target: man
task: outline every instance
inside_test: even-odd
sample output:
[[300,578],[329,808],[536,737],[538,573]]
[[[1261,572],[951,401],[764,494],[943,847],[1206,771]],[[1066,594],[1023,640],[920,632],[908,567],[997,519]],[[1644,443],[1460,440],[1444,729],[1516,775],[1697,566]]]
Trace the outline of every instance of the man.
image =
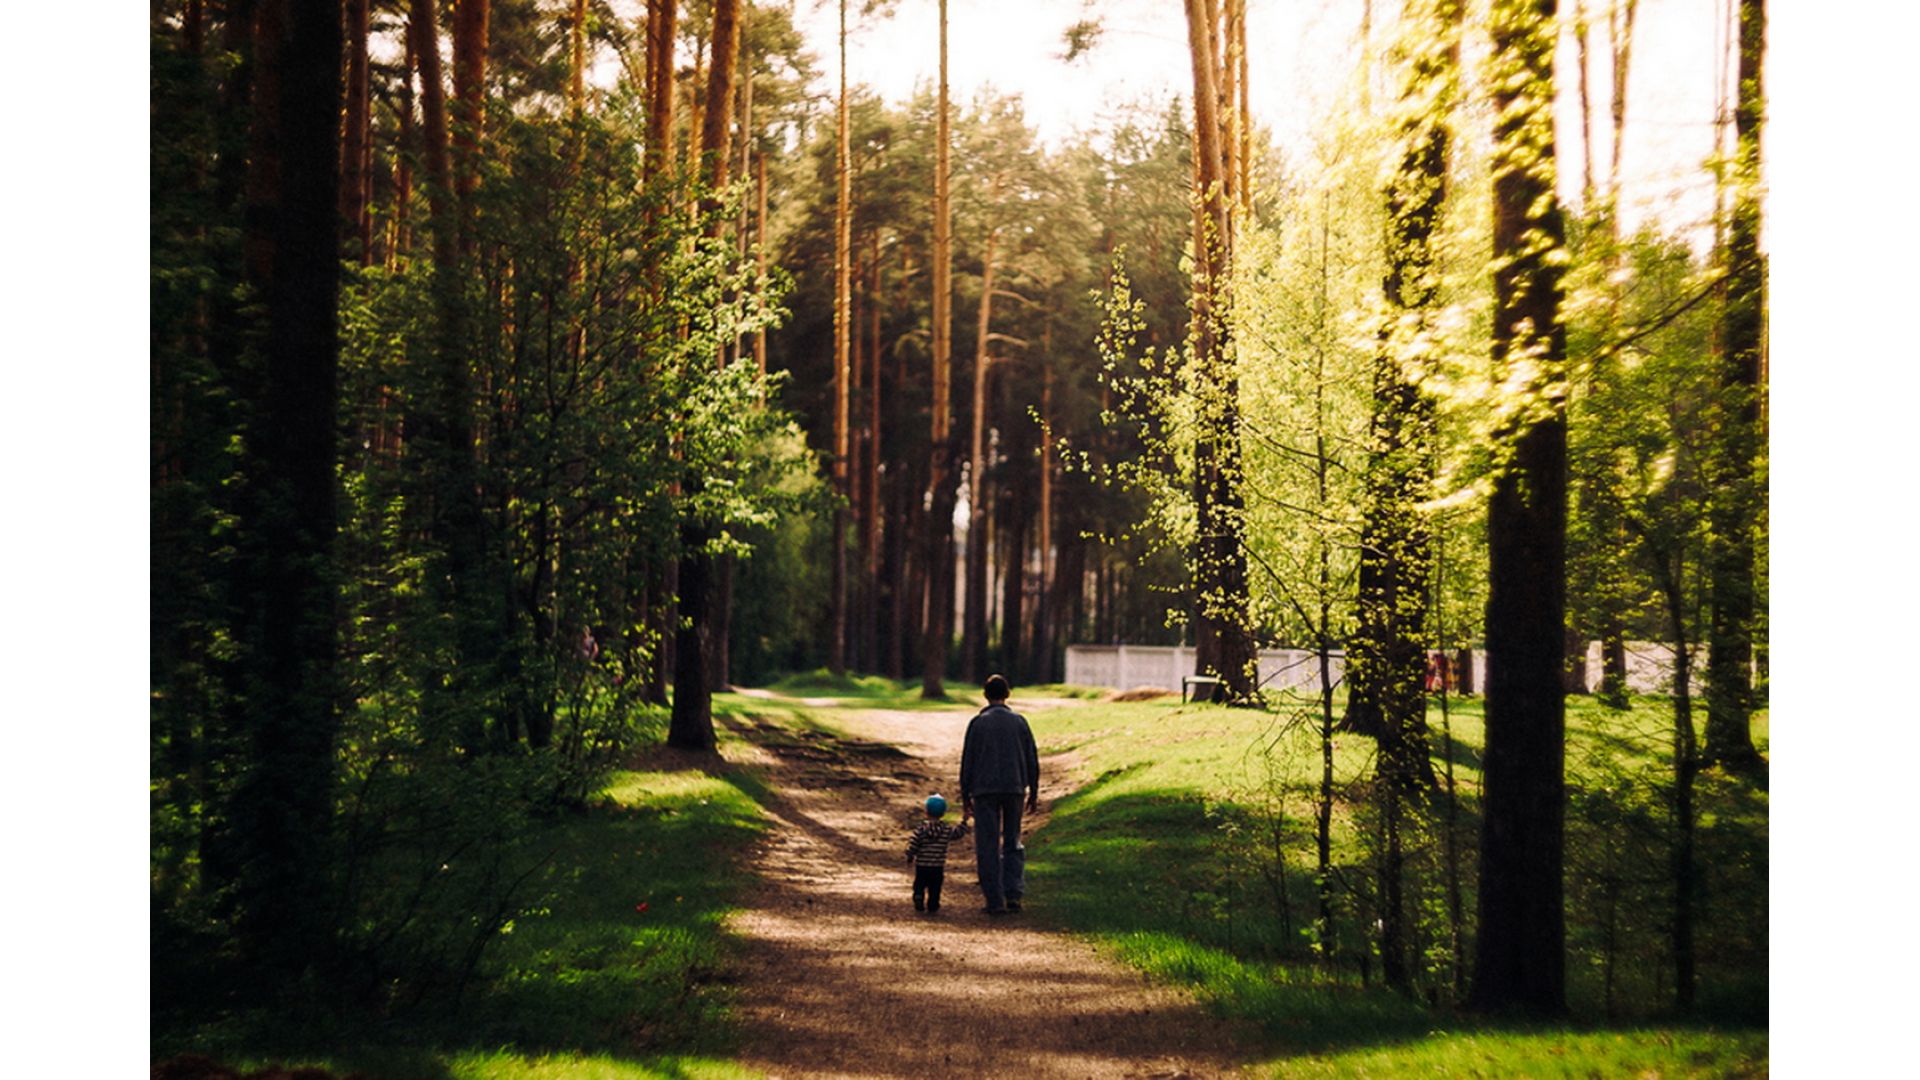
[[1003,675],[990,675],[983,688],[988,704],[970,722],[965,735],[959,782],[965,809],[976,819],[975,835],[979,884],[985,897],[987,915],[998,916],[1020,911],[1024,888],[1024,849],[1020,841],[1023,800],[1026,812],[1038,810],[1039,767],[1035,742],[1026,719],[1006,705],[1011,686]]

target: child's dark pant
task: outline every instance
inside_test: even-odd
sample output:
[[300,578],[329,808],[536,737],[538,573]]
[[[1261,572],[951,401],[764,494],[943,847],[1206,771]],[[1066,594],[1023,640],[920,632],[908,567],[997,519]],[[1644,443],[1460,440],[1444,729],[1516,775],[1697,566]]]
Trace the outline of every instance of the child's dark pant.
[[914,909],[932,912],[939,910],[941,893],[944,879],[944,866],[916,866],[913,887]]

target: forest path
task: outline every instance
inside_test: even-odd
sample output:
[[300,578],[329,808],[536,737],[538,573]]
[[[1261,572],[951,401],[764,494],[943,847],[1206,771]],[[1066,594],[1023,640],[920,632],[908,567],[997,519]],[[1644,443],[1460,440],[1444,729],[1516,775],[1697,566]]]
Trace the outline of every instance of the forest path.
[[[751,717],[722,721],[755,745],[773,791],[766,801],[775,825],[751,853],[762,884],[748,895],[732,926],[745,938],[740,1007],[746,1034],[742,1064],[776,1077],[916,1077],[958,1075],[1166,1078],[1216,1076],[1237,1072],[1241,1060],[1231,1028],[1179,993],[1105,958],[1084,942],[1031,921],[1046,904],[1047,881],[1029,877],[1028,915],[989,919],[976,883],[970,837],[951,850],[941,912],[931,916],[914,912],[905,844],[926,795],[940,790],[958,811],[957,762],[971,707],[894,710],[744,691],[763,700],[833,709],[831,722],[848,737],[793,730]],[[1027,835],[1046,820],[1045,806],[1072,789],[1066,761],[1043,760],[1042,812],[1024,828]],[[1012,706],[1029,715],[1079,702],[1015,699]]]

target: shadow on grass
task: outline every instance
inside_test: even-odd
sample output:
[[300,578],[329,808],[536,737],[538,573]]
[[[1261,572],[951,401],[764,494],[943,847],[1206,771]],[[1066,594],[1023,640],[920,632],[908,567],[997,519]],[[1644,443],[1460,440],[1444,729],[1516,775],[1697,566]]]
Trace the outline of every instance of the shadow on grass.
[[659,1077],[724,1075],[735,1041],[728,956],[732,946],[724,923],[747,876],[740,853],[764,829],[762,808],[772,795],[762,779],[711,754],[690,754],[649,747],[613,777],[583,811],[536,822],[533,839],[548,857],[503,930],[492,940],[466,993],[458,999],[379,1018],[352,1004],[317,1016],[239,1007],[222,1015],[165,1016],[157,1003],[150,1053],[156,1062],[195,1052],[249,1070],[280,1061],[397,1080],[443,1080],[455,1077],[517,1078],[577,1075]]
[[[1335,975],[1314,962],[1303,932],[1312,920],[1315,894],[1310,851],[1290,865],[1258,871],[1248,846],[1259,820],[1252,807],[1205,801],[1191,788],[1140,788],[1137,767],[1109,772],[1058,803],[1048,824],[1029,839],[1029,873],[1037,917],[1088,935],[1150,976],[1190,989],[1216,1013],[1257,1026],[1275,1054],[1302,1061],[1380,1053],[1383,1076],[1407,1071],[1455,1071],[1446,1046],[1496,1063],[1484,1075],[1529,1074],[1552,1063],[1561,1043],[1590,1035],[1599,1074],[1610,1074],[1619,1063],[1609,1052],[1654,1062],[1656,1071],[1673,1066],[1677,1033],[1699,1033],[1695,1054],[1736,1076],[1765,1060],[1765,1019],[1737,1009],[1708,1013],[1743,1028],[1730,1035],[1700,1023],[1537,1022],[1477,1015],[1428,1006],[1357,978],[1350,967]],[[1349,908],[1335,950],[1347,958],[1368,954],[1372,945],[1351,926],[1359,921]],[[1311,819],[1293,822],[1286,844],[1296,852],[1310,847]],[[1728,978],[1719,989],[1739,994],[1739,985]],[[1749,942],[1725,941],[1725,950],[1751,946]],[[1439,1064],[1407,1064],[1437,1054]]]

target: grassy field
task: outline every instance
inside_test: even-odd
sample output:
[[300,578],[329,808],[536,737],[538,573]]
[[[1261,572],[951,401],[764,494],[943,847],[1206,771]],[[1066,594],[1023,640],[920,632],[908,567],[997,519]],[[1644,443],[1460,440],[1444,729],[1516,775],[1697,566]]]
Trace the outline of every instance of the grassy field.
[[[1667,906],[1663,837],[1671,718],[1667,700],[1647,697],[1622,714],[1580,698],[1569,703],[1569,993],[1577,1020],[1545,1027],[1493,1025],[1447,1008],[1455,970],[1444,886],[1445,804],[1436,802],[1413,853],[1415,918],[1422,932],[1430,1003],[1415,1003],[1380,987],[1371,937],[1370,821],[1363,802],[1372,768],[1372,743],[1350,735],[1336,738],[1333,835],[1335,934],[1323,943],[1312,932],[1316,901],[1313,799],[1320,773],[1317,721],[1310,701],[1261,712],[1159,702],[1090,705],[1038,713],[1034,723],[1044,753],[1062,754],[1088,780],[1028,842],[1038,915],[1090,936],[1128,963],[1192,990],[1218,1012],[1254,1024],[1270,1045],[1274,1075],[1727,1076],[1766,1074],[1766,794],[1763,784],[1707,773],[1701,784],[1702,917],[1699,933],[1701,1007],[1687,1024],[1669,1020],[1663,928]],[[1471,923],[1482,717],[1479,700],[1469,699],[1432,712],[1437,769],[1453,761],[1462,912]],[[1754,729],[1764,749],[1765,714]],[[1451,755],[1439,738],[1450,727]]]
[[539,840],[550,852],[540,879],[526,894],[538,899],[517,913],[487,953],[473,991],[455,1015],[410,1017],[372,1030],[363,1025],[302,1030],[274,1017],[235,1015],[191,1030],[155,1031],[154,1059],[196,1052],[251,1070],[272,1062],[317,1066],[343,1074],[357,1070],[392,1080],[489,1080],[695,1078],[747,1076],[729,1061],[735,1041],[725,969],[729,940],[723,924],[746,875],[738,855],[762,828],[760,781],[750,771],[722,768],[655,749],[612,777],[584,813],[547,824]]
[[[1666,1018],[1662,844],[1669,703],[1651,697],[1618,714],[1581,699],[1569,704],[1569,985],[1577,1019],[1554,1025],[1493,1024],[1433,1003],[1416,1003],[1380,988],[1365,926],[1370,823],[1363,808],[1372,743],[1344,736],[1336,747],[1336,933],[1325,943],[1313,938],[1312,798],[1319,771],[1318,735],[1306,706],[1263,712],[1161,702],[1114,703],[1077,687],[1021,689],[1020,696],[1057,696],[1067,706],[1033,714],[1042,750],[1084,782],[1028,840],[1034,918],[1089,937],[1123,962],[1192,991],[1218,1013],[1243,1021],[1273,1076],[1755,1076],[1766,1075],[1766,786],[1709,773],[1701,786],[1701,1011],[1687,1024]],[[762,826],[763,781],[753,771],[679,757],[654,748],[613,776],[585,813],[544,826],[551,853],[531,904],[497,941],[458,1016],[358,1031],[300,1031],[242,1016],[198,1029],[155,1031],[154,1058],[199,1051],[246,1068],[279,1061],[407,1080],[736,1077],[725,921],[746,875],[738,857]],[[815,673],[777,683],[783,702],[718,695],[722,746],[735,738],[726,715],[745,712],[796,731],[833,730],[840,707],[922,708],[917,688],[875,679],[837,680]],[[1481,717],[1477,700],[1455,701],[1446,718],[1456,787],[1464,910],[1471,920]],[[1427,985],[1452,978],[1439,872],[1445,829],[1432,827],[1414,856]],[[1754,731],[1765,747],[1765,714]]]

